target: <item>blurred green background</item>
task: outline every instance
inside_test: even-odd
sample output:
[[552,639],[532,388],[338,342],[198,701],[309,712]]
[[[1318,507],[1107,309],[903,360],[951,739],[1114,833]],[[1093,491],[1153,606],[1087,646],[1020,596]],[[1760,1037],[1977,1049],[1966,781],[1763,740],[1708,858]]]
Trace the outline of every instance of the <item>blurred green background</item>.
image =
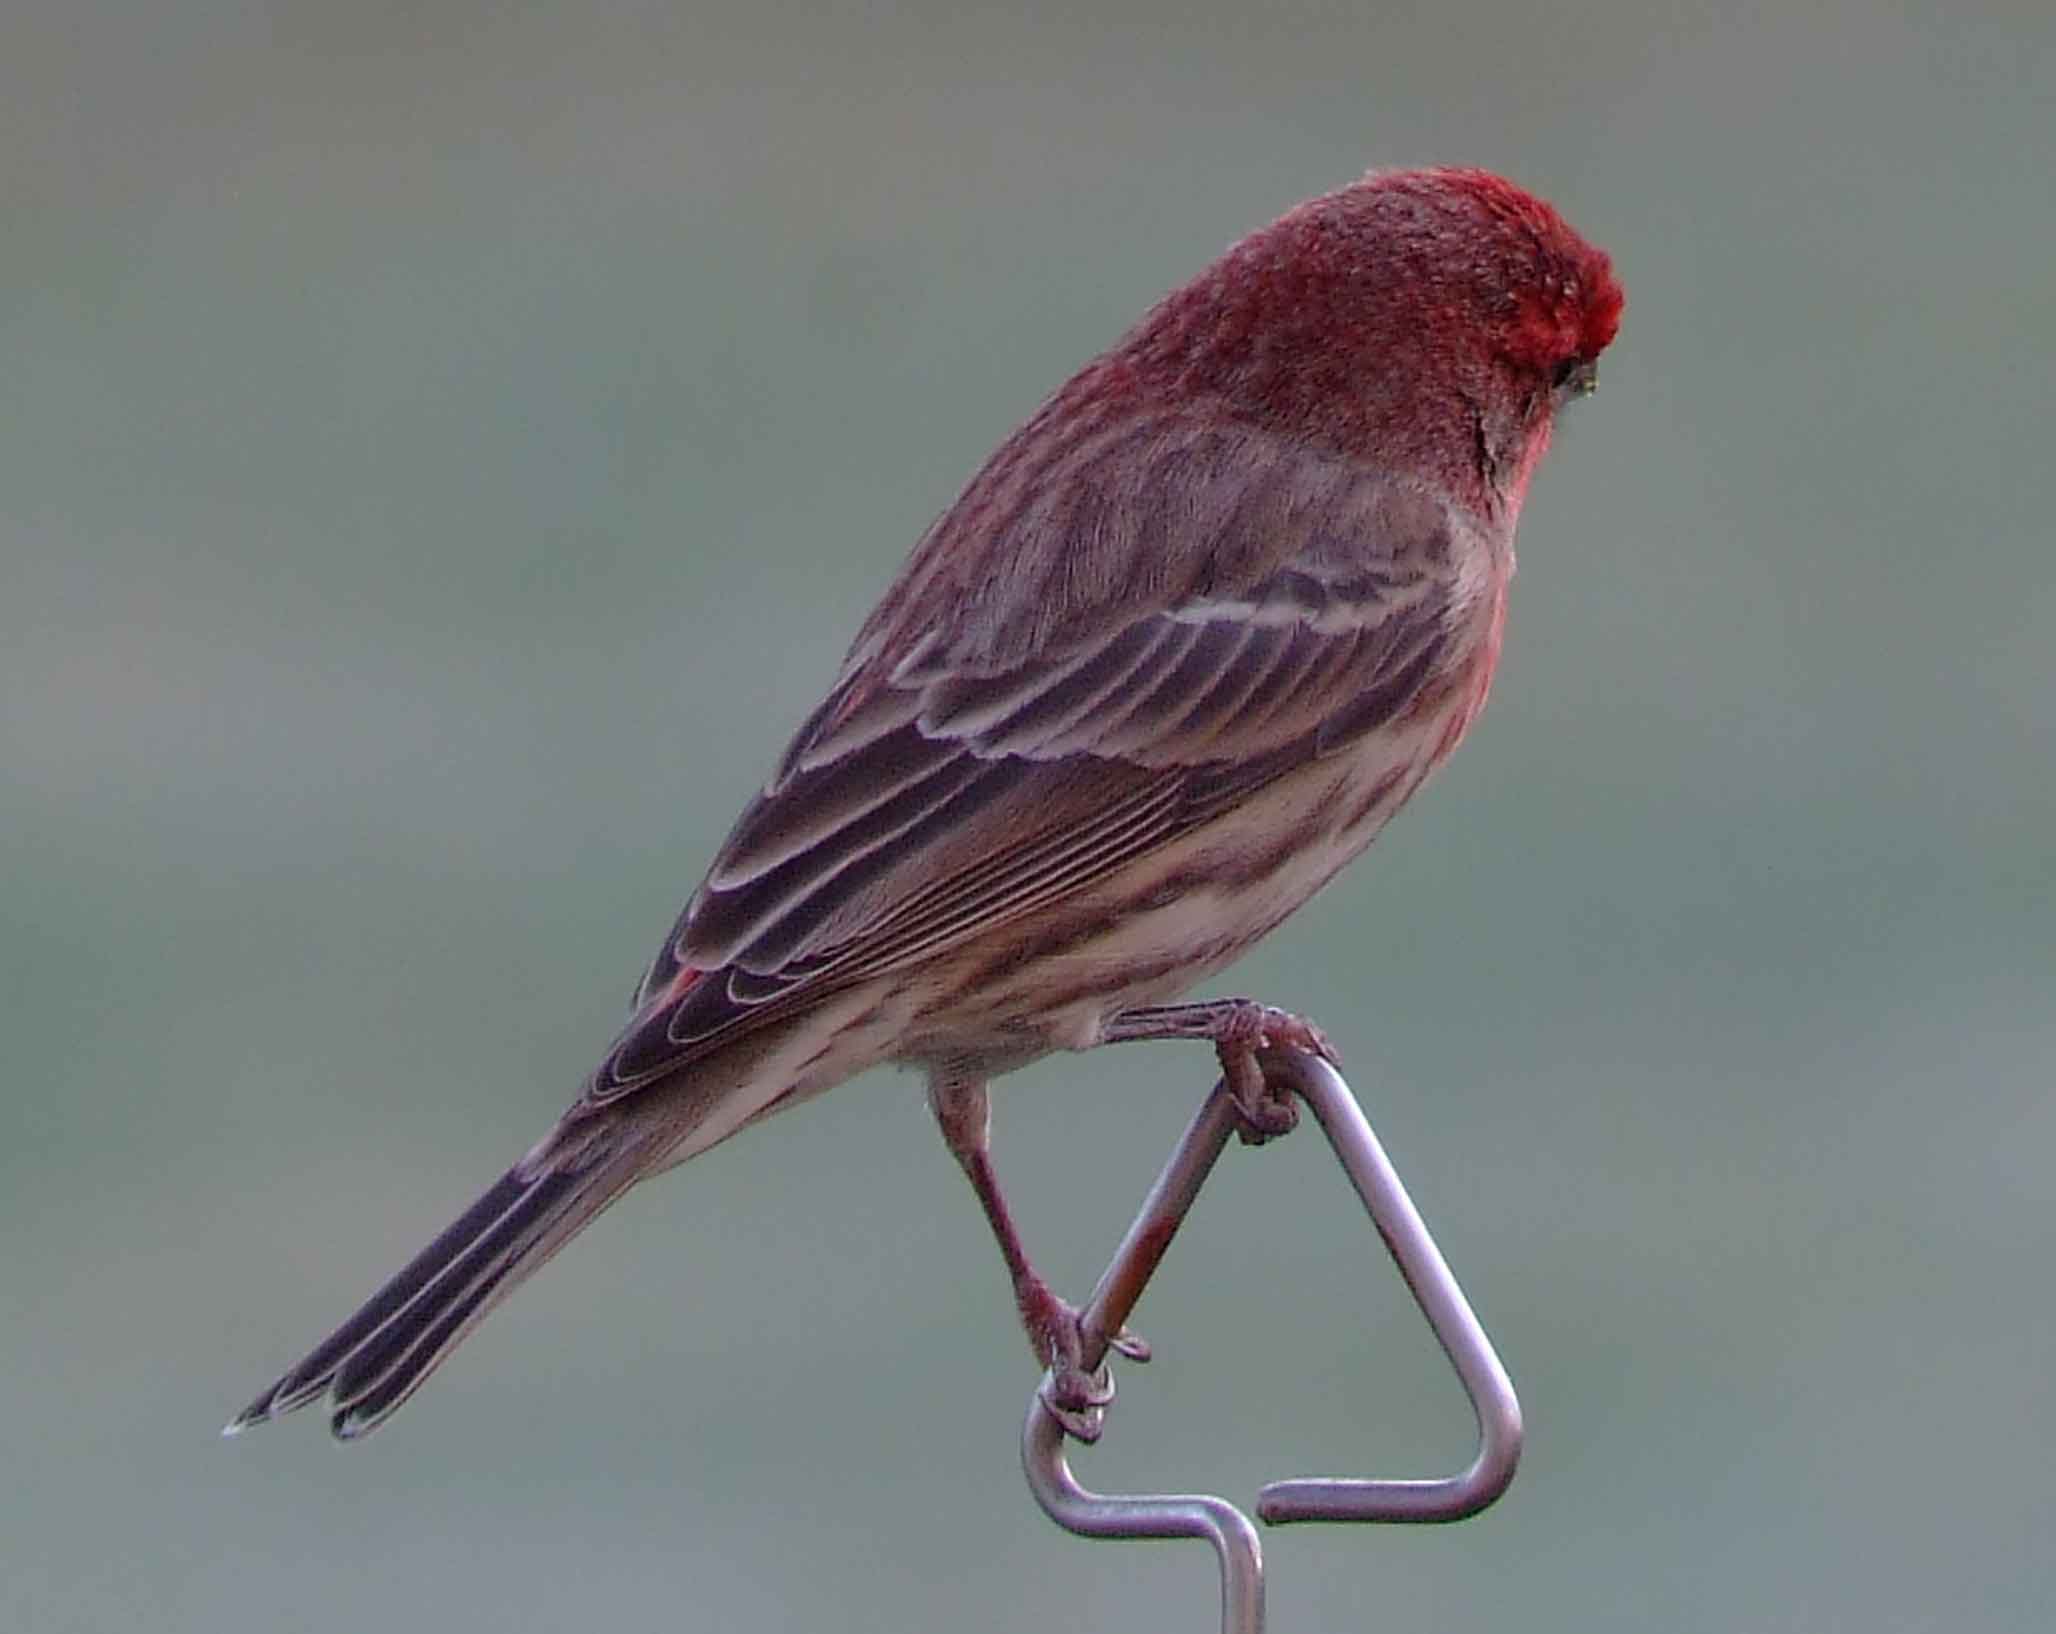
[[[892,566],[985,452],[1060,379],[1232,238],[1374,163],[1480,162],[1534,185],[1615,255],[1630,295],[1622,338],[1537,484],[1496,704],[1453,765],[1357,869],[1231,979],[1320,1018],[1523,1389],[1531,1447],[1503,1506],[1462,1528],[1270,1534],[1275,1629],[2025,1630],[2056,1606],[2052,1258],[2056,1245],[2056,574],[2048,525],[2056,322],[2056,25],[2047,6],[1341,6],[428,6],[35,0],[10,8],[0,55],[0,1021],[7,1037],[0,1137],[0,1623],[19,1631],[639,1628],[1206,1629],[1217,1592],[1203,1548],[1084,1545],[1039,1517],[1016,1472],[1015,1433],[1033,1379],[982,1223],[907,1077],[872,1076],[632,1197],[512,1303],[387,1431],[343,1452],[307,1417],[223,1445],[215,1430],[546,1127],[617,1022],[634,976]],[[1138,1317],[1161,1359],[1132,1369],[1090,1482],[1222,1490],[1313,1468],[1432,1474],[1468,1458],[1466,1409],[1316,1137],[1227,1159]],[[1048,1062],[999,1091],[1000,1161],[1046,1268],[1082,1293],[1211,1075],[1198,1049]]]

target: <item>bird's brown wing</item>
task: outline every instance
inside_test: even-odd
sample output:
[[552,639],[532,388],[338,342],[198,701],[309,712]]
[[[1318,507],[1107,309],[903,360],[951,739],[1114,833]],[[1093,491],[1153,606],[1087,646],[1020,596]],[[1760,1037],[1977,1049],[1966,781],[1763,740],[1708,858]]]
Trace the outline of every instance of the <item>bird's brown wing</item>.
[[[1274,446],[1245,480],[1256,495],[1228,508],[1206,560],[1256,562],[1256,574],[1190,576],[1152,603],[1084,607],[1024,656],[1004,635],[1005,621],[1039,622],[1042,611],[969,596],[937,618],[919,596],[900,599],[915,629],[873,619],[837,686],[795,737],[773,780],[743,813],[642,985],[634,1015],[585,1091],[587,1105],[602,1105],[682,1069],[704,1052],[840,988],[920,961],[1078,890],[1205,822],[1261,785],[1398,717],[1415,700],[1449,640],[1462,589],[1448,508],[1368,474]],[[1268,529],[1261,545],[1232,536],[1237,526]]]

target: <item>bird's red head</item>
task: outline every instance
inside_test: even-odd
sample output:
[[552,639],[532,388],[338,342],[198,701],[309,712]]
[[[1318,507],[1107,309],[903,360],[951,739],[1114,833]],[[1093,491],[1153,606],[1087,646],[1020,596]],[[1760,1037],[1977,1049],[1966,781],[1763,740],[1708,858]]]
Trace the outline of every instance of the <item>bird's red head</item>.
[[1153,388],[1186,400],[1209,400],[1256,424],[1397,471],[1425,473],[1459,502],[1510,521],[1562,402],[1591,389],[1596,361],[1617,331],[1625,299],[1607,255],[1582,239],[1550,205],[1497,175],[1474,169],[1388,170],[1306,203],[1234,246],[1199,278],[1167,297],[1113,354]]

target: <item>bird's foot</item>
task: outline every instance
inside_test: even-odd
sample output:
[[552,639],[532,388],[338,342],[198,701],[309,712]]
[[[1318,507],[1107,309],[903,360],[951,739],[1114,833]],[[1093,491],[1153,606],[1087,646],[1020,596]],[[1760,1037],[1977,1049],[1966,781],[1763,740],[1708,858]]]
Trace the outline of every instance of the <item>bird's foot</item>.
[[[1115,1397],[1114,1379],[1104,1358],[1091,1370],[1083,1366],[1084,1343],[1080,1312],[1034,1276],[1017,1291],[1021,1314],[1037,1354],[1047,1369],[1039,1394],[1046,1408],[1069,1435],[1090,1445],[1102,1434],[1105,1410]],[[1152,1351],[1145,1340],[1125,1328],[1107,1340],[1108,1348],[1136,1362],[1148,1362]]]
[[1239,1139],[1252,1146],[1291,1132],[1298,1125],[1298,1105],[1290,1090],[1271,1081],[1260,1060],[1263,1052],[1280,1048],[1304,1050],[1339,1066],[1339,1056],[1323,1032],[1307,1018],[1247,999],[1225,1000],[1214,1040],[1217,1056],[1240,1117]]
[[1339,1054],[1319,1028],[1301,1016],[1244,997],[1134,1008],[1115,1014],[1105,1026],[1105,1042],[1177,1039],[1212,1041],[1240,1116],[1240,1137],[1246,1144],[1259,1144],[1296,1128],[1298,1111],[1289,1090],[1269,1083],[1260,1059],[1265,1052],[1280,1049],[1305,1050],[1339,1066]]

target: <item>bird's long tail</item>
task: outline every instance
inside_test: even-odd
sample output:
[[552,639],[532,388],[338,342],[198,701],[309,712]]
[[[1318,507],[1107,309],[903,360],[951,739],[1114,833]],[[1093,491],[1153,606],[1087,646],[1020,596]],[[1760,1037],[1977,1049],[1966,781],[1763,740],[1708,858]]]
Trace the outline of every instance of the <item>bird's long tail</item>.
[[587,1152],[563,1167],[539,1167],[532,1156],[506,1174],[319,1346],[263,1393],[226,1427],[227,1435],[329,1396],[334,1436],[347,1441],[368,1434],[392,1414],[486,1314],[640,1176],[647,1154],[632,1147]]

